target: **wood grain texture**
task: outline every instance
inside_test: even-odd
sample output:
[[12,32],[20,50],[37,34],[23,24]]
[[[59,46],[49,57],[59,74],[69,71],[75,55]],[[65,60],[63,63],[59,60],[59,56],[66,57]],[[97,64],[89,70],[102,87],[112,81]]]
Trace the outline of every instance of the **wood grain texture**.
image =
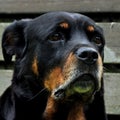
[[99,25],[103,28],[105,36],[106,43],[105,52],[105,62],[108,63],[120,63],[120,23],[116,23],[115,22],[111,23],[99,23]]
[[105,88],[105,99],[106,109],[109,114],[116,114],[120,115],[120,74],[118,73],[105,73],[104,81],[105,85],[104,84]]
[[108,0],[110,1],[104,0],[86,0],[54,0],[22,0],[0,0],[0,13],[38,13],[52,11],[65,11],[82,12],[119,12],[120,10],[120,1],[118,0]]
[[0,96],[6,88],[10,85],[12,77],[13,71],[11,70],[0,70]]

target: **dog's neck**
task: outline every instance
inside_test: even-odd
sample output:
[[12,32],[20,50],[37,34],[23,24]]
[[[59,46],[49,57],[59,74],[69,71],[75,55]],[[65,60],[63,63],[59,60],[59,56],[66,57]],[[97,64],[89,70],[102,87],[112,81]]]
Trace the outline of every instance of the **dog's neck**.
[[76,103],[69,104],[69,108],[67,104],[68,103],[63,103],[63,104],[55,100],[51,97],[49,97],[46,108],[44,114],[44,119],[47,120],[85,120],[85,118],[83,110],[83,104],[81,103],[76,102]]

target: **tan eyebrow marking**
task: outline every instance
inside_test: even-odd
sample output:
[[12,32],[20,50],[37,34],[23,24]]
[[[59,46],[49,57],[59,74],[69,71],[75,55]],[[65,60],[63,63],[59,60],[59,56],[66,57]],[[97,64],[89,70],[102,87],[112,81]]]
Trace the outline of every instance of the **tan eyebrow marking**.
[[69,24],[66,22],[62,22],[61,24],[60,22],[60,27],[66,29],[70,28],[69,27]]
[[94,32],[95,30],[94,26],[90,25],[87,27],[87,30],[90,32]]

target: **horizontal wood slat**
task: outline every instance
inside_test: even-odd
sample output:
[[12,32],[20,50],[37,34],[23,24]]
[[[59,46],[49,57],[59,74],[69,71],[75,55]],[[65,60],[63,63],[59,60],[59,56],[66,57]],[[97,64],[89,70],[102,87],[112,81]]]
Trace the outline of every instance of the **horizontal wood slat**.
[[6,88],[10,85],[12,77],[13,71],[11,70],[2,70],[1,68],[0,73],[0,96]]
[[104,0],[86,0],[33,0],[35,1],[31,0],[0,0],[0,13],[36,13],[52,11],[62,11],[60,10],[79,12],[119,12],[120,10],[120,1],[118,0],[108,0],[110,1]]
[[104,86],[105,90],[105,99],[106,109],[109,114],[116,114],[120,115],[120,74],[118,73],[105,73],[104,77],[104,81],[105,85],[104,83],[105,88]]
[[[98,25],[99,25],[103,28],[105,36],[106,41],[105,54],[105,63],[120,63],[120,38],[119,40],[120,36],[120,23],[98,23]],[[0,23],[0,38],[2,38],[2,34],[5,28],[5,27],[9,25],[9,23]],[[0,49],[0,60],[3,60],[1,49],[1,46]]]
[[108,63],[120,63],[120,23],[116,23],[114,22],[112,23],[99,23],[99,25],[103,28],[106,42],[105,53],[105,62]]

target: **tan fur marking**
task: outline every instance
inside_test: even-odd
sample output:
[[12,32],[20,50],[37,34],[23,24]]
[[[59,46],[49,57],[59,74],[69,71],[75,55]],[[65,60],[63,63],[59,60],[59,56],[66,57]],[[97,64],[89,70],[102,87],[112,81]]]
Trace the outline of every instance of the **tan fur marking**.
[[38,76],[39,75],[38,68],[38,61],[36,56],[35,55],[32,65],[32,70],[34,74]]
[[94,32],[94,30],[95,30],[93,26],[91,26],[91,25],[87,27],[87,30],[90,32]]
[[53,98],[51,97],[48,98],[48,99],[46,108],[44,112],[44,119],[47,120],[53,120],[54,113],[57,111],[57,104]]
[[83,106],[82,104],[78,103],[76,103],[70,112],[68,116],[68,119],[66,120],[86,120],[84,115]]
[[66,29],[70,28],[69,27],[69,24],[66,22],[64,22],[60,24],[60,27]]
[[70,65],[74,65],[72,64],[77,62],[75,61],[77,60],[74,54],[72,53],[70,53],[66,61],[65,66],[67,66],[68,69]]
[[66,60],[63,70],[59,67],[57,67],[52,70],[51,71],[47,76],[45,79],[44,85],[45,87],[46,88],[50,91],[54,90],[56,88],[62,84],[64,84],[66,79],[67,81],[71,76],[70,75],[72,70],[73,73],[75,65],[73,64],[75,64],[77,59],[75,57],[73,54],[74,53],[71,53]]
[[70,76],[71,72],[73,72],[75,67],[76,67],[77,63],[77,60],[73,53],[70,53],[65,63],[64,68],[63,70],[65,79],[69,79],[67,78],[71,76],[71,74]]
[[47,89],[51,91],[55,89],[57,87],[64,82],[63,79],[62,72],[60,67],[55,67],[57,68],[54,68],[46,78],[44,84],[44,85]]
[[[75,105],[73,105],[73,106],[70,110],[68,115],[67,120],[86,120],[84,114],[83,106],[85,106],[81,103],[75,103]],[[44,112],[44,120],[53,120],[53,118],[58,109],[58,105],[57,101],[53,100],[55,99],[51,97],[49,97],[47,103],[46,108]]]
[[103,64],[102,59],[100,55],[98,55],[98,62],[97,60],[98,67],[98,71],[99,83],[100,86],[98,87],[101,87],[101,80],[103,73]]
[[47,76],[45,79],[44,85],[45,87],[46,88],[50,91],[54,90],[56,88],[62,84],[64,84],[65,80],[67,80],[71,73],[70,73],[72,70],[76,60],[75,56],[74,56],[72,52],[68,57],[65,63],[63,70],[59,67],[57,67],[52,70],[51,71]]

